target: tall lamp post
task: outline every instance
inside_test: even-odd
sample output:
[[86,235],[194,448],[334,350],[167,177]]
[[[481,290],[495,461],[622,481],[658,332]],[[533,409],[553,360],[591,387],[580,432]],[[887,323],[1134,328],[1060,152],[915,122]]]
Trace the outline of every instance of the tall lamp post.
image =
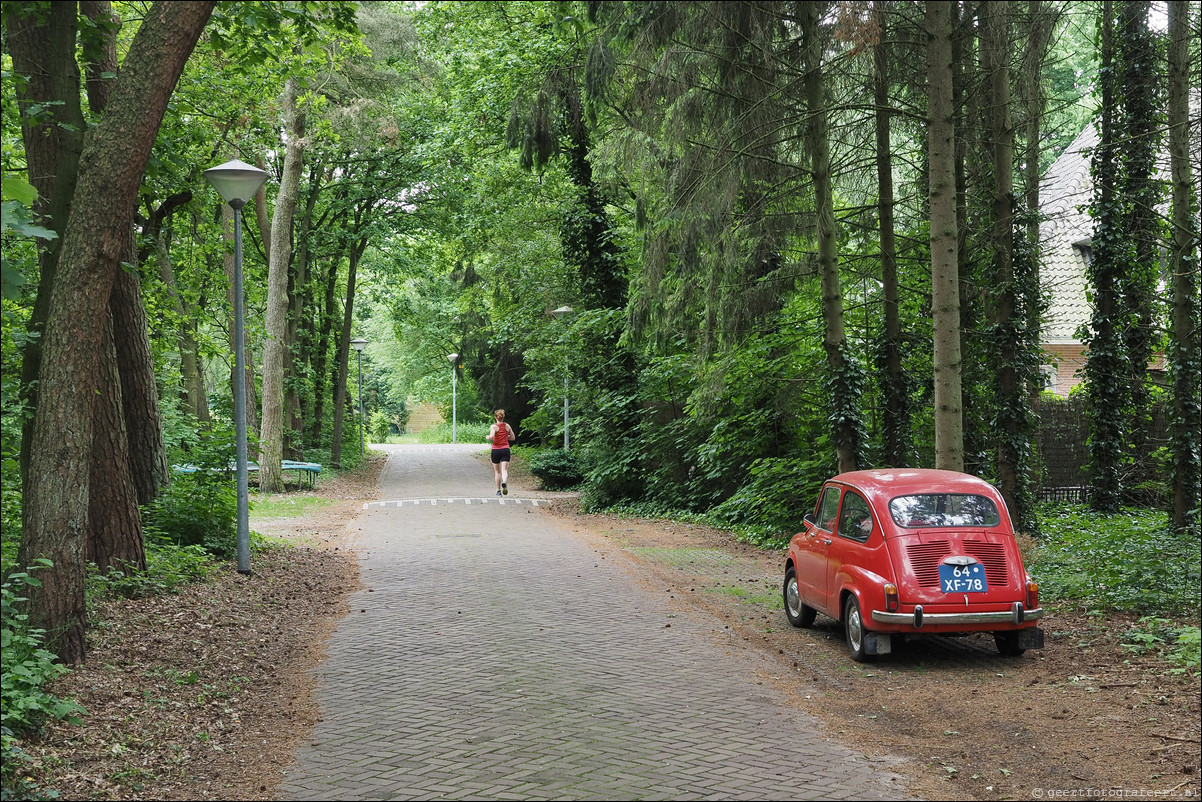
[[237,571],[242,574],[250,574],[248,485],[244,332],[243,281],[241,223],[241,209],[266,181],[267,172],[238,160],[233,160],[204,171],[204,176],[234,211],[235,268],[234,273],[234,337],[235,367],[234,390],[236,429],[237,523]]
[[[569,452],[569,401],[568,397],[569,385],[568,352],[565,346],[564,357],[565,364],[564,385],[564,426],[563,447],[565,452]],[[552,313],[557,319],[574,311],[572,307],[566,305],[552,311]]]
[[356,338],[350,342],[351,347],[356,350],[358,359],[358,377],[359,399],[360,439],[360,450],[362,456],[364,453],[364,428],[365,424],[363,398],[362,375],[362,353],[368,341],[362,338]]
[[456,392],[457,383],[456,364],[459,354],[452,352],[447,358],[451,365],[452,371],[452,387],[453,393],[452,404],[453,444],[457,444],[457,414],[456,409],[457,405]]

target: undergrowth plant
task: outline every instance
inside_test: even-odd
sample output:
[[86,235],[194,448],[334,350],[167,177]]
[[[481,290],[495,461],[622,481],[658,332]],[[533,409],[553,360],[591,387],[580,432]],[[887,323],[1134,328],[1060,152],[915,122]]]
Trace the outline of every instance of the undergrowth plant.
[[1199,592],[1202,560],[1195,537],[1173,530],[1164,512],[1128,507],[1115,514],[1100,514],[1080,505],[1043,505],[1040,511],[1043,535],[1028,568],[1041,584],[1041,596],[1046,599],[1073,600],[1092,610],[1127,612],[1143,616],[1183,616],[1197,618],[1201,607]]
[[34,798],[32,794],[36,789],[25,788],[19,774],[27,758],[17,744],[20,735],[35,731],[48,719],[64,719],[76,724],[80,723],[78,717],[86,711],[73,700],[60,699],[44,689],[51,680],[69,671],[66,667],[56,662],[56,656],[43,647],[44,631],[29,626],[28,615],[21,610],[21,604],[27,600],[21,593],[23,587],[37,587],[41,583],[31,572],[51,565],[50,560],[40,559],[27,570],[11,572],[0,585],[0,718],[3,722],[0,732],[0,770],[6,800],[10,793],[21,794],[20,798]]

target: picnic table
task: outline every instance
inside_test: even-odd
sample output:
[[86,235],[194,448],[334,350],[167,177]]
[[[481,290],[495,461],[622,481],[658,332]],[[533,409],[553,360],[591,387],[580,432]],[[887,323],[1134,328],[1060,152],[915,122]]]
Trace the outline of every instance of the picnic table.
[[[298,487],[315,487],[317,475],[322,471],[322,465],[318,463],[284,460],[281,464],[282,471],[297,471]],[[173,471],[177,473],[190,474],[200,470],[198,466],[187,464],[173,466]],[[248,473],[258,472],[259,467],[255,461],[248,461],[247,466]],[[236,471],[236,465],[231,463],[227,470],[231,472]]]

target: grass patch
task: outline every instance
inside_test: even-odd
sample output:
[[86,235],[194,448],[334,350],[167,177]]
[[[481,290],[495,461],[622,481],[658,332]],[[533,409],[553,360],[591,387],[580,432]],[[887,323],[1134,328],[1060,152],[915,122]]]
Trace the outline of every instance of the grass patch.
[[768,591],[761,588],[749,588],[737,585],[726,585],[714,588],[706,589],[705,592],[713,593],[732,597],[751,604],[760,605],[775,610],[783,610],[783,595],[775,589]]
[[315,511],[331,505],[334,500],[311,495],[300,496],[281,494],[274,494],[252,498],[251,513],[253,517],[268,518],[302,517]]

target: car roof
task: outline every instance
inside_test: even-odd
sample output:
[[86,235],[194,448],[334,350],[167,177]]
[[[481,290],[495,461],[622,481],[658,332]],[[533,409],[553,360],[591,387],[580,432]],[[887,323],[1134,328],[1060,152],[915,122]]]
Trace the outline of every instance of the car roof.
[[867,470],[848,472],[832,477],[829,481],[848,485],[859,490],[873,502],[884,503],[897,496],[926,493],[978,494],[999,500],[997,489],[978,477],[959,472],[935,469],[897,468],[899,469]]

